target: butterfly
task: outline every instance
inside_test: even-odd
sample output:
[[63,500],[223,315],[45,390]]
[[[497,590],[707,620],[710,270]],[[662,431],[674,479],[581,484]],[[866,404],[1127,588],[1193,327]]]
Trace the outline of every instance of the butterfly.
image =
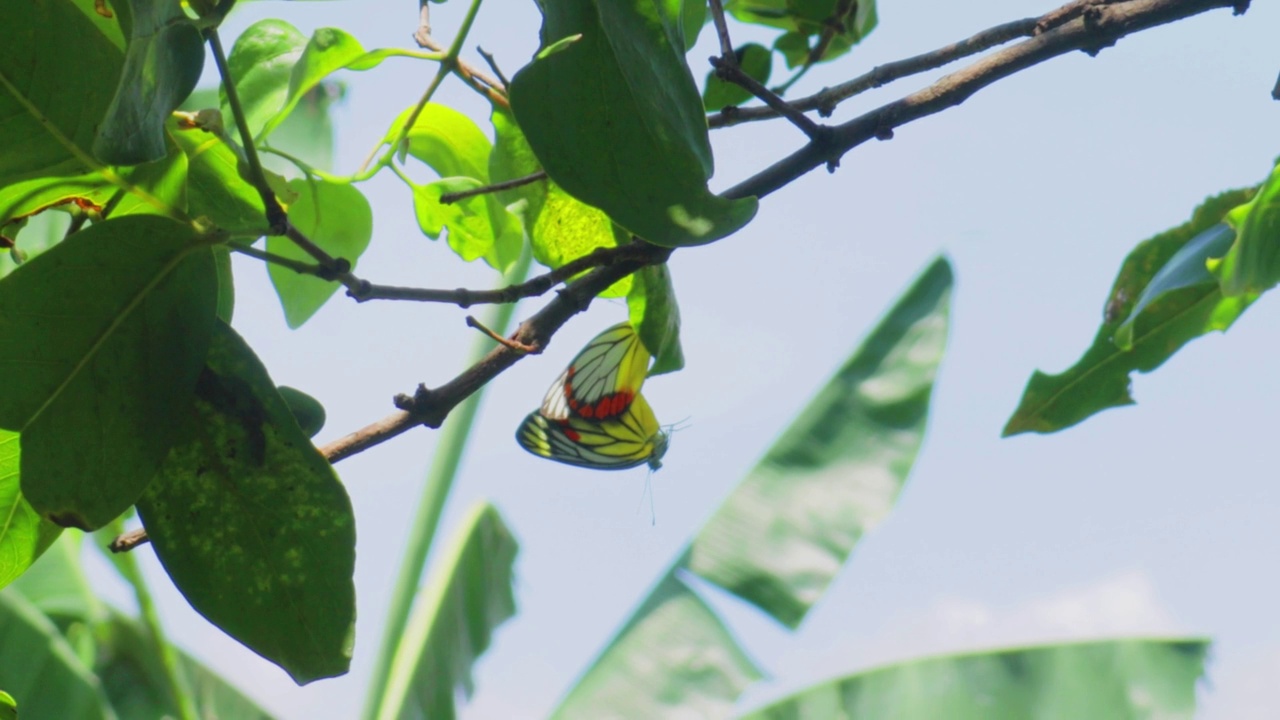
[[669,434],[662,430],[649,404],[642,395],[636,394],[626,408],[616,417],[600,422],[577,417],[558,419],[547,417],[541,409],[531,412],[520,425],[515,436],[520,445],[535,455],[570,465],[601,470],[621,470],[647,464],[654,470],[661,468],[661,459],[669,447]]
[[573,359],[565,370],[552,385],[544,398],[540,411],[544,418],[562,420],[573,417],[600,422],[620,417],[636,398],[647,375],[651,356],[629,322],[622,322],[603,331],[590,341]]

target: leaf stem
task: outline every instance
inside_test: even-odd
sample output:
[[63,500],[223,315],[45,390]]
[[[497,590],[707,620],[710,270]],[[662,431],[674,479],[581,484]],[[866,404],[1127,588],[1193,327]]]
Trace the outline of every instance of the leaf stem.
[[[393,661],[396,656],[419,587],[436,530],[470,435],[483,392],[483,387],[458,406],[449,421],[442,429],[415,519],[412,524],[386,621],[383,637],[366,700],[364,719],[373,720],[378,717]],[[503,304],[492,307],[485,323],[499,333],[506,333],[514,314],[515,304]],[[527,247],[514,267],[502,278],[501,285],[523,282],[531,265],[531,253]],[[493,347],[494,341],[486,336],[479,336],[473,345],[472,364],[484,357]]]

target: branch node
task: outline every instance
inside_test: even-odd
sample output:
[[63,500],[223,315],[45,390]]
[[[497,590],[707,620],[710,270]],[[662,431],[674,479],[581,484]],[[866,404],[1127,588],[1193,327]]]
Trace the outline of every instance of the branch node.
[[522,354],[538,354],[542,349],[536,345],[529,345],[510,338],[503,337],[487,327],[472,316],[466,316],[466,323],[468,326],[481,331],[496,342]]

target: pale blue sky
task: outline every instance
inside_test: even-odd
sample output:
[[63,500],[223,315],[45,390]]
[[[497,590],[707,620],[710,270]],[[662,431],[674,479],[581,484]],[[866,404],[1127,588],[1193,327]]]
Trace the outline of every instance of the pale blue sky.
[[[1111,281],[1132,244],[1184,220],[1204,195],[1262,180],[1277,152],[1274,33],[1280,14],[1274,3],[1257,3],[1242,19],[1222,10],[1132,37],[1094,58],[1073,53],[996,84],[957,108],[899,129],[894,140],[855,149],[834,176],[818,171],[767,198],[751,226],[716,245],[678,252],[670,263],[684,318],[685,371],[651,380],[645,390],[663,423],[689,418],[653,481],[657,524],[641,504],[646,472],[592,473],[538,460],[515,445],[512,432],[581,343],[626,315],[621,303],[599,303],[565,327],[546,354],[521,362],[491,385],[443,527],[446,534],[475,499],[492,498],[519,538],[517,614],[476,668],[478,695],[462,716],[474,719],[540,717],[548,712],[686,540],[930,258],[946,251],[957,270],[952,333],[924,449],[896,511],[862,546],[800,631],[792,636],[721,595],[712,598],[775,681],[750,692],[744,707],[809,683],[891,659],[974,646],[1124,633],[1198,633],[1216,638],[1204,718],[1274,717],[1280,710],[1272,679],[1280,672],[1274,557],[1280,548],[1280,494],[1274,448],[1280,393],[1275,371],[1277,308],[1265,297],[1228,332],[1195,342],[1154,374],[1134,381],[1138,407],[1109,411],[1057,436],[998,438],[1032,370],[1059,371],[1074,362],[1093,337]],[[329,409],[322,443],[385,415],[392,394],[443,382],[460,372],[474,336],[455,307],[332,301],[300,331],[289,331],[261,266],[237,260],[237,325],[278,381],[314,393]],[[202,620],[173,590],[148,549],[139,550],[174,638],[284,719],[354,718],[363,698],[400,552],[435,440],[424,428],[338,465],[357,511],[359,622],[353,673],[303,688]],[[813,72],[797,89],[803,93],[1018,17],[1052,9],[1054,3],[882,1],[880,29],[842,61]],[[375,238],[359,269],[372,281],[433,287],[487,287],[494,280],[483,266],[467,266],[418,232],[404,186],[388,172],[362,187],[375,207]],[[396,59],[369,73],[347,74],[348,102],[337,111],[337,171],[354,170],[398,112],[415,100],[435,69],[428,64]],[[329,24],[349,30],[368,48],[410,44],[417,4],[408,0],[325,3],[245,3],[228,27],[227,40],[260,17],[284,17],[306,32]],[[801,145],[799,132],[778,122],[714,132],[718,188],[732,185]],[[536,49],[539,21],[533,3],[490,1],[471,34],[511,75]],[[923,85],[907,79],[847,104],[836,116],[844,119]],[[437,96],[485,121],[484,105],[455,82]],[[447,41],[465,5],[434,6],[436,34]],[[691,58],[715,52],[708,33]],[[532,300],[517,311],[524,318],[542,303]]]

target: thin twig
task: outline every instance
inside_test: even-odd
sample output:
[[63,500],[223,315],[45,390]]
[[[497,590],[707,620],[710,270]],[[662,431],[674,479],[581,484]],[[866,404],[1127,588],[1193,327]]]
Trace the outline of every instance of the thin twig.
[[[875,67],[868,73],[810,96],[789,102],[790,107],[800,111],[818,110],[820,115],[829,116],[839,103],[867,90],[880,87],[893,81],[941,67],[952,62],[1006,43],[1016,38],[1034,36],[1039,18],[1028,18],[1007,23],[985,30],[966,39],[930,52]],[[769,107],[753,107],[712,114],[708,119],[709,127],[715,128],[779,117],[779,112]]]
[[267,262],[285,267],[301,274],[320,277],[324,270],[318,265],[286,257],[246,245],[231,242],[230,249],[235,252]]
[[518,342],[512,339],[504,337],[490,329],[472,316],[468,315],[466,318],[466,324],[471,327],[480,331],[498,343],[518,352],[525,354],[535,354],[539,353],[541,349],[537,347]]
[[229,105],[238,128],[249,169],[250,181],[258,192],[264,205],[271,234],[284,235],[288,223],[286,214],[266,180],[237,90],[235,81],[230,73],[224,51],[216,28],[211,28],[208,32],[208,39]]
[[[477,51],[482,57],[493,73],[501,84],[501,87],[497,88],[504,91],[510,84],[509,80],[503,73],[497,64],[493,55],[485,51],[482,46],[477,46]],[[487,79],[482,75],[476,75],[477,78],[487,82]]]
[[726,63],[736,65],[736,57],[730,37],[721,0],[709,0],[709,10],[716,28],[721,50],[721,60]]
[[502,191],[519,187],[547,178],[545,170],[538,171],[526,176],[467,190],[442,194],[439,199],[440,204],[451,204],[470,197]]
[[138,528],[118,535],[107,547],[114,553],[128,552],[141,545],[150,541],[144,528]]
[[613,248],[599,248],[587,255],[576,259],[542,275],[534,277],[523,283],[493,290],[471,290],[463,288],[452,290],[402,287],[368,284],[358,293],[349,290],[349,295],[360,302],[372,300],[389,300],[444,303],[457,305],[463,309],[480,304],[499,304],[512,303],[524,298],[543,295],[556,285],[591,269],[633,259],[649,257],[650,252],[644,244],[633,243]]
[[722,58],[712,57],[709,62],[716,70],[717,76],[724,80],[739,85],[761,100],[801,130],[812,141],[821,141],[825,129],[810,119],[742,70],[736,63],[726,63]]
[[1243,11],[1240,3],[1233,0],[1132,0],[1099,6],[1087,22],[1083,16],[981,59],[966,67],[942,78],[925,88],[831,129],[830,137],[823,143],[811,143],[726,192],[722,196],[733,198],[768,195],[821,165],[832,166],[846,152],[873,138],[886,139],[892,136],[895,128],[960,104],[986,86],[1051,58],[1076,51],[1096,52],[1100,48],[1110,46],[1124,36],[1218,8],[1234,8],[1237,14]]

